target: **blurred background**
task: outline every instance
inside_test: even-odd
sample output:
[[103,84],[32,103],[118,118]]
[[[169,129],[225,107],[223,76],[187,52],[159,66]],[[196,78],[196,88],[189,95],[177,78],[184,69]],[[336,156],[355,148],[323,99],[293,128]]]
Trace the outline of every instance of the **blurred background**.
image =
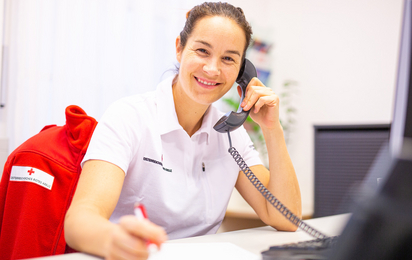
[[[2,38],[0,110],[0,161],[3,165],[9,153],[48,124],[64,125],[65,121],[64,110],[69,105],[78,105],[98,120],[112,102],[122,97],[153,90],[160,81],[172,73],[176,64],[175,53],[175,40],[184,25],[186,12],[203,1],[191,0],[155,0],[151,1],[135,0],[1,0],[0,5],[0,34]],[[281,120],[287,130],[288,148],[296,170],[301,188],[304,216],[311,217],[314,211],[314,125],[330,125],[389,124],[391,120],[395,85],[402,10],[402,0],[234,0],[228,2],[242,8],[254,31],[254,41],[247,54],[258,69],[260,78],[281,97]],[[236,103],[233,93],[228,93],[227,97],[216,104],[224,110],[229,108],[232,101]],[[235,211],[245,206],[236,193],[229,207]],[[252,127],[250,133],[258,143],[258,131]],[[246,209],[245,218],[254,218],[252,213]]]

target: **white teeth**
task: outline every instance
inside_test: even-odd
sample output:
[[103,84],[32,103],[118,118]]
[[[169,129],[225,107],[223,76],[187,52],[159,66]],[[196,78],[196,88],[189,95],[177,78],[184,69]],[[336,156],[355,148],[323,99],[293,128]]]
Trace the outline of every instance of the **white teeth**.
[[206,82],[201,80],[197,78],[198,81],[203,84],[208,85],[216,85],[217,83]]

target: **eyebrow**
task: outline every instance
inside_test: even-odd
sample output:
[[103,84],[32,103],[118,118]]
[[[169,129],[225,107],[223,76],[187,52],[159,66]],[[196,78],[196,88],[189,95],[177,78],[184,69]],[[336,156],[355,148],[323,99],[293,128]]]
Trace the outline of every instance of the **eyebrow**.
[[[200,40],[196,40],[198,41],[194,41],[202,44],[203,44],[212,49],[213,49],[212,45],[207,42]],[[240,57],[241,57],[240,53],[238,51],[234,50],[226,50],[228,51],[224,51],[226,52],[237,55]]]

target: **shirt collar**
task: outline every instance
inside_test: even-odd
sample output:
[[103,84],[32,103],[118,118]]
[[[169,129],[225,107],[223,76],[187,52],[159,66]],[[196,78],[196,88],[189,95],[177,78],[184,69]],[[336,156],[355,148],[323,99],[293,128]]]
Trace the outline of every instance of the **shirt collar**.
[[166,79],[160,83],[157,88],[157,105],[158,109],[157,112],[159,129],[159,133],[162,135],[182,128],[178,122],[177,116],[174,103],[172,89],[172,84],[174,76],[171,76]]
[[212,108],[212,105],[211,105],[204,114],[202,124],[200,128],[193,136],[203,134],[201,133],[205,133],[207,136],[207,143],[209,143],[210,132],[214,124],[213,123],[215,122],[212,122],[212,117],[210,112]]
[[[175,76],[171,76],[160,83],[157,87],[157,108],[158,106],[157,114],[158,118],[159,132],[161,135],[169,133],[176,130],[183,130],[180,124],[179,124],[175,108],[172,89],[172,83]],[[213,108],[210,106],[204,115],[201,127],[193,136],[195,136],[203,133],[207,133],[207,143],[209,143],[210,132],[214,124],[210,111]]]

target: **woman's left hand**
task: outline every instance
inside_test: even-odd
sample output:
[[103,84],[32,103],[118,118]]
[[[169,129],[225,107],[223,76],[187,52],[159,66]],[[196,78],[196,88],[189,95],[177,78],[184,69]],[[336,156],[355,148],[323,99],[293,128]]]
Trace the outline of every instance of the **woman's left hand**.
[[[249,83],[246,90],[246,94],[241,106],[245,111],[250,110],[250,115],[253,121],[257,123],[261,128],[265,128],[269,129],[279,127],[280,123],[279,118],[279,98],[274,92],[271,88],[266,87],[258,78],[254,77]],[[239,95],[241,93],[240,86],[238,88]]]

